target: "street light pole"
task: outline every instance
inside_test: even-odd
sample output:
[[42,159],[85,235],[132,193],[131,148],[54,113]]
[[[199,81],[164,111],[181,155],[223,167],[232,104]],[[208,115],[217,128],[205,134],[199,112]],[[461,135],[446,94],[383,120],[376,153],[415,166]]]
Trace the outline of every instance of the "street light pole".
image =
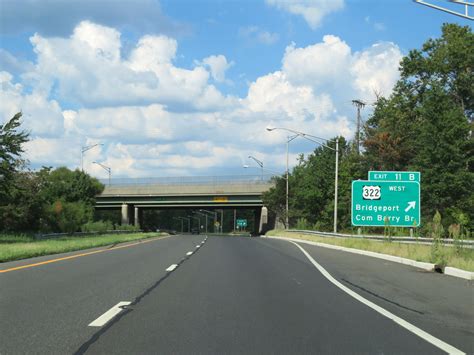
[[92,145],[86,146],[82,146],[81,149],[81,171],[84,171],[83,166],[83,156],[85,152],[95,147],[101,145],[105,145],[101,143],[97,143]]
[[173,219],[176,219],[181,221],[181,233],[183,233],[184,229],[184,225],[183,221],[184,223],[184,218],[180,217],[173,217]]
[[209,213],[214,219],[214,233],[215,231],[215,224],[217,220],[217,212],[213,211],[206,210],[202,209],[198,210],[202,212]]
[[200,218],[199,217],[189,216],[187,217],[193,218],[198,220],[198,225],[199,223],[198,227],[198,231],[200,231],[201,221],[200,223]]
[[263,176],[264,166],[263,162],[254,157],[250,155],[248,157],[249,159],[253,159],[261,168],[261,179],[263,182]]
[[289,143],[293,140],[297,138],[301,134],[296,134],[292,136],[287,136],[286,155],[286,220],[285,218],[286,229],[289,229]]
[[193,212],[195,213],[205,217],[205,228],[207,234],[208,232],[208,214],[206,214],[196,211]]
[[108,172],[108,176],[109,188],[111,185],[111,168],[102,164],[97,162],[93,162],[93,164],[96,164],[100,166],[105,170]]
[[188,223],[188,232],[190,232],[190,218],[184,217],[177,217],[178,219],[182,219],[182,220],[186,219]]
[[286,153],[286,210],[285,225],[286,229],[289,229],[289,148],[290,138],[291,137],[287,136]]
[[[296,136],[292,136],[288,137],[287,146],[287,164],[286,171],[285,175],[280,176],[282,179],[286,180],[286,216],[285,221],[287,229],[289,221],[288,219],[289,213],[289,205],[288,201],[289,197],[289,182],[288,184],[289,179],[289,175],[288,170],[289,172],[288,162],[289,158],[288,157],[288,148],[289,142],[290,142],[294,139],[300,135],[294,135]],[[280,175],[282,174],[271,170],[262,168],[262,170],[264,170],[276,175]],[[247,165],[243,165],[243,168],[248,168],[251,167]]]
[[[338,171],[339,149],[339,138],[336,138],[336,147],[335,149],[327,145],[328,140],[320,137],[315,136],[294,130],[286,128],[278,127],[274,128],[266,127],[267,131],[279,130],[283,130],[294,133],[295,135],[293,139],[299,136],[316,143],[321,145],[331,150],[335,151],[336,155],[335,160],[335,183],[334,206],[334,224],[333,229],[334,233],[337,233],[337,224],[338,188]],[[325,143],[320,142],[324,141]],[[288,179],[287,182],[288,185]]]
[[339,137],[337,137],[336,140],[336,150],[335,175],[335,179],[334,208],[334,221],[333,232],[337,234],[337,222],[338,214],[337,216],[338,204],[338,171],[339,151]]

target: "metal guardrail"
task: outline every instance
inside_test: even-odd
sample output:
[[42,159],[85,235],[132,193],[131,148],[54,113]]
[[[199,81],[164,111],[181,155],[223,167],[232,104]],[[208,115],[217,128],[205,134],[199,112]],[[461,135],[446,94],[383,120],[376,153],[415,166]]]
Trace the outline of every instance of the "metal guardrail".
[[[388,237],[380,235],[381,236],[373,235],[367,235],[336,233],[316,231],[304,230],[287,230],[288,232],[292,232],[304,234],[316,235],[324,237],[347,238],[353,238],[366,239],[380,241],[386,241]],[[433,242],[433,238],[403,236],[399,237],[392,236],[389,240],[404,243],[409,243],[430,244]],[[469,240],[464,239],[460,240],[460,244],[470,248],[474,248],[474,240],[469,239]],[[453,239],[441,238],[441,243],[445,245],[453,245],[455,241]]]
[[[266,174],[262,175],[240,175],[218,176],[195,176],[173,177],[161,177],[139,178],[112,178],[110,181],[111,186],[149,185],[205,185],[228,184],[246,184],[244,183],[253,184],[268,184],[275,174]],[[107,179],[98,179],[105,185],[109,185],[109,180]]]

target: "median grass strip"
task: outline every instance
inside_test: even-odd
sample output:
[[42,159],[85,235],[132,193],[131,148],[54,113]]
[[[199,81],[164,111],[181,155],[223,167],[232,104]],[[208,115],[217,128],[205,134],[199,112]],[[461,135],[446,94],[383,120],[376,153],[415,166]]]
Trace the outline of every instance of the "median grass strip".
[[[438,264],[440,260],[433,260],[432,246],[428,245],[399,243],[397,242],[381,242],[360,238],[342,238],[324,237],[280,230],[273,230],[266,233],[270,236],[294,238],[350,248],[369,251],[401,257],[413,260]],[[464,248],[458,252],[454,247],[444,246],[440,246],[437,257],[442,259],[443,266],[449,266],[469,271],[474,271],[474,249]]]
[[31,237],[24,235],[0,235],[0,262],[4,262],[23,259],[40,256],[62,253],[116,244],[126,242],[163,236],[168,235],[165,233],[131,233],[129,234],[108,234],[92,236],[83,236],[77,237],[71,236],[45,240],[35,240]]

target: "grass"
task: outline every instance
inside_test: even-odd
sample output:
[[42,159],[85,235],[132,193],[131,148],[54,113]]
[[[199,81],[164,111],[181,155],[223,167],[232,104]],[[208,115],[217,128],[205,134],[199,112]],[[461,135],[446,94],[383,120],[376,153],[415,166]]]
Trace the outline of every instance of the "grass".
[[270,236],[287,237],[317,242],[351,248],[369,251],[401,257],[418,261],[440,264],[457,268],[469,271],[474,271],[474,249],[463,248],[458,253],[454,247],[444,246],[440,246],[436,261],[432,253],[431,245],[411,244],[392,242],[379,242],[366,239],[356,238],[331,238],[284,231],[282,230],[273,230],[266,233]]
[[131,233],[129,234],[107,234],[101,235],[76,237],[72,236],[53,239],[35,241],[33,237],[26,235],[12,235],[4,234],[0,235],[0,262],[4,262],[40,256],[67,252],[103,246],[125,242],[162,236],[167,235],[164,233]]
[[12,243],[23,243],[30,242],[34,241],[34,237],[33,235],[23,234],[0,234],[0,245]]

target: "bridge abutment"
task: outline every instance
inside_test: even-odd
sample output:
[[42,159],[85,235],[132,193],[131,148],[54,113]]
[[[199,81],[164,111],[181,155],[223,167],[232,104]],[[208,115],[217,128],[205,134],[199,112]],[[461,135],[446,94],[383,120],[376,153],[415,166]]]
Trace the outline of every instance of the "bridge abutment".
[[258,233],[260,234],[264,233],[264,229],[266,228],[268,221],[268,211],[267,207],[263,206],[261,209],[259,217],[259,224]]

